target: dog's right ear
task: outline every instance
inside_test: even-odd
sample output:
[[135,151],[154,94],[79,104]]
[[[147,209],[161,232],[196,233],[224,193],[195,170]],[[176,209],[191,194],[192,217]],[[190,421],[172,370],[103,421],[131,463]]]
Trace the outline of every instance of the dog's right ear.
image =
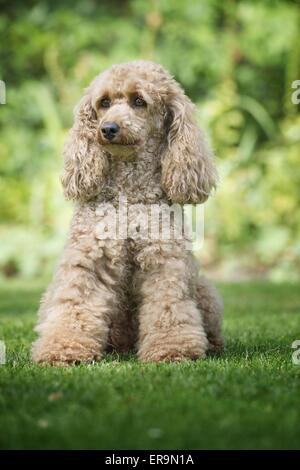
[[63,154],[64,158],[64,167],[61,180],[66,198],[74,200],[90,200],[98,194],[102,186],[108,165],[107,158],[102,147],[97,139],[97,129],[98,125],[96,113],[92,106],[88,92],[79,102],[74,111],[74,124],[69,133],[68,138],[64,146]]

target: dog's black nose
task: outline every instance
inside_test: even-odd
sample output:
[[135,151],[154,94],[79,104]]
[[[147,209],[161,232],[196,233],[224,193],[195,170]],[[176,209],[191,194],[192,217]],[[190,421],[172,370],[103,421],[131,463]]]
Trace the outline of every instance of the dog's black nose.
[[101,130],[101,131],[103,135],[107,140],[111,141],[114,139],[118,132],[120,128],[115,122],[106,122],[102,125]]

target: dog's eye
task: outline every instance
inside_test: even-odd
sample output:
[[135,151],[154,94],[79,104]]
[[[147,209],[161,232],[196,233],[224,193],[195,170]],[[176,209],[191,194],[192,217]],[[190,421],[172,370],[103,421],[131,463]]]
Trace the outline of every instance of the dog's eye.
[[146,103],[140,96],[136,96],[135,98],[134,96],[133,102],[134,106],[139,107],[146,107],[147,104]]
[[104,98],[100,100],[99,103],[99,107],[102,108],[109,108],[111,103],[110,102],[109,98]]

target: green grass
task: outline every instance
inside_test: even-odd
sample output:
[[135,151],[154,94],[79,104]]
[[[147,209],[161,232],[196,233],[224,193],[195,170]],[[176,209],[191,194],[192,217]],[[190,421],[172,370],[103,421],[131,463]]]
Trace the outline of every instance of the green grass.
[[0,339],[6,340],[8,363],[0,368],[0,448],[121,449],[197,449],[300,448],[300,367],[292,363],[292,342],[300,337],[300,319],[299,285],[256,283],[230,284],[220,286],[226,304],[225,329],[227,349],[222,355],[202,360],[177,364],[141,365],[132,357],[107,356],[100,364],[69,368],[39,367],[31,364],[29,358],[29,346],[34,337],[33,328],[38,302],[43,286],[36,283],[3,283],[0,289]]

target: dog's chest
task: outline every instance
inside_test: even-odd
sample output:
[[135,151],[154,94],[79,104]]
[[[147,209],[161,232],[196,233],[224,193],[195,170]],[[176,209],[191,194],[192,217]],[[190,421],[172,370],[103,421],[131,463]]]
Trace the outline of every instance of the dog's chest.
[[129,204],[136,204],[140,203],[145,204],[150,203],[154,203],[162,199],[163,195],[160,180],[160,175],[158,169],[153,165],[147,165],[142,162],[135,162],[130,164],[121,162],[113,167],[110,173],[106,184],[101,194],[101,200],[113,202],[112,203],[118,205],[121,197],[125,198]]

